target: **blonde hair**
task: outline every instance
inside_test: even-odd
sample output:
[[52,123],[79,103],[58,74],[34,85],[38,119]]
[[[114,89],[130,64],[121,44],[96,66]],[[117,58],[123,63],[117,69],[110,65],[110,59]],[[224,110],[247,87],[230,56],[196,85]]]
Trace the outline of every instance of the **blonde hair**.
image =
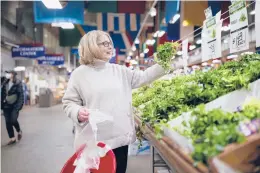
[[84,35],[81,39],[79,43],[78,50],[79,55],[80,59],[79,61],[81,65],[85,65],[92,64],[94,63],[94,59],[99,59],[102,57],[102,53],[97,43],[98,38],[103,35],[107,35],[110,40],[113,47],[113,43],[111,38],[109,34],[103,31],[97,30],[93,30]]

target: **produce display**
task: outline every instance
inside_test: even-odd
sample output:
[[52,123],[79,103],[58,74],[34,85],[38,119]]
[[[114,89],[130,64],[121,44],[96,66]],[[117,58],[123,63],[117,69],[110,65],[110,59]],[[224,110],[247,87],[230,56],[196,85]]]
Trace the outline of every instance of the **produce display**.
[[252,120],[256,118],[260,118],[260,107],[258,103],[250,104],[246,106],[239,112],[225,112],[220,109],[214,109],[207,112],[204,107],[205,104],[214,100],[223,95],[242,88],[248,88],[249,84],[260,78],[260,54],[242,55],[238,61],[232,61],[228,62],[216,69],[213,69],[207,72],[203,72],[199,71],[194,74],[176,77],[170,80],[162,80],[156,81],[149,86],[145,86],[133,93],[133,105],[138,111],[143,124],[146,124],[153,128],[158,138],[161,138],[162,126],[167,126],[167,122],[181,115],[182,113],[191,111],[192,112],[191,116],[193,117],[188,124],[183,123],[182,126],[186,126],[185,130],[179,130],[183,128],[177,128],[173,129],[191,140],[194,147],[194,150],[192,154],[193,159],[197,162],[202,162],[207,165],[208,159],[221,153],[226,145],[236,142],[243,142],[246,137],[239,132],[238,127],[241,122]]
[[196,148],[192,154],[193,159],[198,162],[202,162],[207,165],[208,159],[221,153],[224,149],[224,147],[231,143],[239,143],[245,141],[245,136],[238,129],[239,124],[243,122],[249,121],[260,117],[260,102],[257,104],[252,104],[245,106],[241,112],[236,112],[232,113],[228,112],[225,112],[220,109],[214,109],[208,112],[205,109],[203,105],[198,106],[195,110],[192,111],[192,116],[191,120],[188,124],[184,123],[181,125],[188,127],[185,131],[180,131],[178,127],[174,129],[184,136],[192,140],[193,146]]

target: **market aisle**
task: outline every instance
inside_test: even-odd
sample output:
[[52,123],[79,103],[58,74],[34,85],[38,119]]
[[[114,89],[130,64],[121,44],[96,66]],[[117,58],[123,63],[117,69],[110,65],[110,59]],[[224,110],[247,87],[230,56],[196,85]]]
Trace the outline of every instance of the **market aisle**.
[[[19,119],[23,133],[23,138],[20,142],[13,146],[3,146],[8,142],[8,138],[6,130],[3,115],[1,118],[1,132],[2,138],[1,142],[2,156],[2,172],[7,173],[59,173],[59,172],[66,160],[73,152],[73,136],[71,131],[72,129],[72,121],[64,115],[61,109],[61,105],[46,109],[34,107],[32,108],[27,108],[21,112]],[[141,156],[137,157],[130,157],[129,160],[128,173],[150,173],[149,156]]]

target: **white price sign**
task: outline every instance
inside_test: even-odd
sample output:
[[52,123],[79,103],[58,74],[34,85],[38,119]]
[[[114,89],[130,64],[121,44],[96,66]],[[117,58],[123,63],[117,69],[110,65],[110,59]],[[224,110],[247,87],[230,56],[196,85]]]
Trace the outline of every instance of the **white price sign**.
[[212,58],[214,58],[216,55],[216,42],[217,44],[216,39],[213,40],[209,42],[208,43],[208,56]]
[[187,63],[188,57],[188,39],[186,39],[182,41],[182,56],[184,63],[183,61],[185,67],[186,66],[189,64]]
[[256,0],[255,9],[255,14],[256,12],[255,17],[255,31],[258,31],[254,33],[256,33],[256,47],[260,47],[260,31],[259,33],[260,29],[260,1],[258,0]]
[[230,42],[230,53],[233,53],[249,49],[249,38],[248,25],[248,21],[247,10],[246,5],[244,1],[236,1],[238,2],[234,2],[229,8],[230,18],[230,33],[231,37]]
[[212,17],[213,16],[212,13],[211,7],[209,7],[205,10],[204,11],[206,18],[207,19]]
[[202,61],[206,61],[210,59],[221,57],[222,53],[221,48],[221,34],[222,20],[220,20],[220,16],[221,14],[220,12],[214,17],[210,18],[205,21],[204,20],[204,25],[202,35],[203,33],[202,40]]
[[236,51],[244,50],[249,48],[249,46],[247,46],[248,40],[248,27],[245,27],[235,32],[231,33],[231,50],[238,50]]

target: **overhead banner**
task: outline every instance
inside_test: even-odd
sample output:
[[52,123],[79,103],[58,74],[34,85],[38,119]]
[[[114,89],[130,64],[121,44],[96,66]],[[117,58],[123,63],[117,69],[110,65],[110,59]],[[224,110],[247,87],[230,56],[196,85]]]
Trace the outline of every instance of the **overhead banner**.
[[139,31],[141,23],[141,15],[139,14],[120,13],[97,13],[97,27],[99,30],[108,31],[106,32],[114,31],[118,31],[122,32],[127,31]]
[[43,46],[21,46],[17,47],[12,47],[12,57],[15,58],[27,58],[34,59],[36,58],[45,56],[45,47]]
[[256,12],[255,17],[255,25],[256,41],[256,47],[260,47],[260,31],[259,33],[260,29],[260,1],[258,0],[254,3],[256,3],[255,8],[255,14]]
[[[207,17],[208,15],[208,17],[204,22],[202,36],[202,60],[203,62],[208,60],[211,59],[218,58],[222,56],[221,43],[221,34],[222,20],[220,20],[221,12],[217,13],[215,17],[213,17],[208,14],[206,14],[206,10],[205,13]],[[208,10],[207,13],[209,13]]]
[[230,21],[230,53],[233,53],[246,50],[249,49],[249,39],[248,22],[248,18],[246,4],[244,1],[234,1],[230,7],[229,5]]
[[67,1],[66,5],[61,9],[49,9],[44,5],[42,1],[34,1],[34,19],[35,23],[53,23],[64,22],[68,22],[76,24],[84,24],[84,1]]
[[61,54],[46,54],[45,57],[38,58],[38,64],[41,65],[48,65],[55,66],[64,65],[64,60],[65,62],[64,56]]

